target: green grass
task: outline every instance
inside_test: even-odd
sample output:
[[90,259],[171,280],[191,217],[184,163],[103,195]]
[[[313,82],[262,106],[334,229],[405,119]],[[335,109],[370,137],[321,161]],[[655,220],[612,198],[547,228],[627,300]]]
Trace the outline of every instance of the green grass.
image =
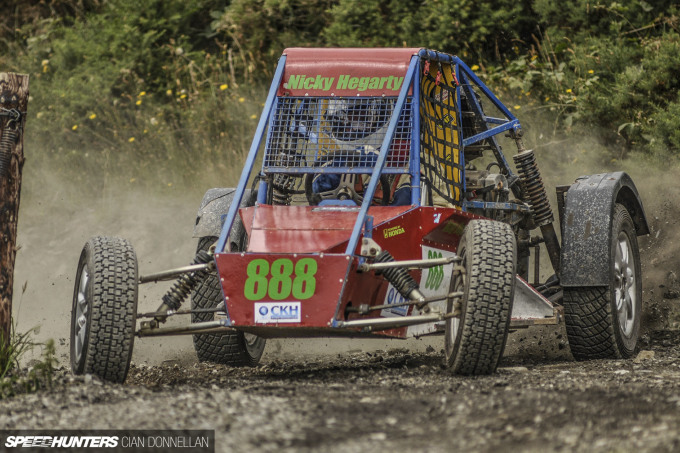
[[[55,348],[53,340],[49,340],[44,344],[39,344],[32,341],[31,337],[35,332],[35,328],[23,333],[16,332],[14,325],[12,323],[10,342],[5,342],[0,333],[0,400],[17,394],[34,392],[40,389],[51,387],[57,360],[55,356]],[[21,366],[21,359],[30,351],[37,347],[42,347],[42,358],[26,369]]]
[[[240,172],[241,163],[251,144],[254,131],[261,113],[266,92],[264,88],[215,90],[192,95],[142,92],[135,95],[140,103],[92,113],[66,130],[50,120],[43,104],[39,102],[29,108],[25,140],[25,153],[30,165],[59,174],[76,184],[89,186],[92,191],[103,192],[109,185],[120,187],[121,183],[151,188],[193,185],[199,183],[203,185],[222,185]],[[172,106],[157,97],[173,96]]]

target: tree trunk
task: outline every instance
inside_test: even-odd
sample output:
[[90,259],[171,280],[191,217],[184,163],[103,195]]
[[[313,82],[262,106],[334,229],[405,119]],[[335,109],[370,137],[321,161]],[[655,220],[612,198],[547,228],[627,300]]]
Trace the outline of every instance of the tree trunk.
[[1,338],[7,345],[10,340],[12,319],[11,314],[11,305],[13,293],[13,279],[16,250],[16,240],[22,170],[24,161],[23,146],[23,135],[27,109],[29,76],[10,73],[0,73],[0,330]]

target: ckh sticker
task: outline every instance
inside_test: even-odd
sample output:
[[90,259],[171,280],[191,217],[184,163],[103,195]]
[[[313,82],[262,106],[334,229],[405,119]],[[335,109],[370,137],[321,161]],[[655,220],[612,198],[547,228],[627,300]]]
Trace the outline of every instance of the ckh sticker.
[[260,323],[264,324],[269,323],[297,323],[301,322],[301,302],[269,302],[265,303],[254,303],[255,317],[255,323]]

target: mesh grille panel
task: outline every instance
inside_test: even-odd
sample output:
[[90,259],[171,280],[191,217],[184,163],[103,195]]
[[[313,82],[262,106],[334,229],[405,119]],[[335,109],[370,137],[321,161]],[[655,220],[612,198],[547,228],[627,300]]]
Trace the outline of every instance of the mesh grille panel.
[[[396,98],[378,97],[344,98],[278,97],[269,126],[263,165],[265,172],[305,173],[319,170],[319,165],[330,160],[334,161],[333,165],[325,167],[328,172],[341,172],[364,173],[371,171],[385,136],[396,102]],[[385,173],[403,173],[408,171],[412,125],[412,100],[408,97],[399,119],[385,166]]]
[[446,204],[460,205],[463,191],[463,161],[460,151],[460,142],[456,93],[456,83],[452,74],[451,65],[432,62],[421,78],[421,99],[420,103],[421,123],[421,172],[431,191],[434,199],[443,199]]

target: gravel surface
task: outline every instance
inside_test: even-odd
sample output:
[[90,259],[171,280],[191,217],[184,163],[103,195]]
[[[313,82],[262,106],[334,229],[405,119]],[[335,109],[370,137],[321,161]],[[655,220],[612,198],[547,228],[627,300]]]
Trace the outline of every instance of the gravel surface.
[[[13,313],[19,332],[38,326],[35,342],[55,338],[60,369],[51,389],[0,400],[0,429],[215,429],[218,452],[321,451],[431,451],[560,451],[597,452],[680,451],[680,298],[680,191],[676,173],[630,169],[644,199],[652,234],[640,240],[644,282],[643,336],[638,357],[627,361],[573,362],[562,326],[530,329],[512,334],[498,373],[490,377],[453,377],[441,366],[443,338],[435,338],[431,343],[390,341],[377,346],[358,340],[315,340],[298,348],[296,341],[269,342],[260,367],[243,369],[197,363],[189,336],[136,341],[132,369],[125,384],[113,385],[89,376],[73,377],[67,368],[71,302],[76,266],[83,243],[89,236],[105,234],[129,238],[137,250],[141,274],[187,264],[197,243],[189,239],[203,190],[185,191],[164,181],[162,194],[154,194],[130,184],[98,194],[51,174],[39,174],[27,159],[25,181],[41,181],[22,195]],[[140,310],[154,310],[166,288],[158,285],[140,295]],[[585,173],[572,164],[555,168],[560,185]],[[26,360],[40,357],[37,351]]]
[[152,366],[134,365],[124,385],[110,384],[88,375],[75,377],[62,368],[52,389],[35,394],[21,395],[1,402],[0,429],[81,428],[114,429],[215,429],[217,451],[443,451],[678,451],[680,447],[680,331],[657,331],[643,337],[643,349],[634,360],[575,362],[567,358],[547,359],[512,343],[497,374],[486,377],[455,377],[442,367],[442,353],[431,348],[421,354],[400,348],[370,352],[347,353],[329,357],[270,360],[255,368],[237,368],[199,363]]

